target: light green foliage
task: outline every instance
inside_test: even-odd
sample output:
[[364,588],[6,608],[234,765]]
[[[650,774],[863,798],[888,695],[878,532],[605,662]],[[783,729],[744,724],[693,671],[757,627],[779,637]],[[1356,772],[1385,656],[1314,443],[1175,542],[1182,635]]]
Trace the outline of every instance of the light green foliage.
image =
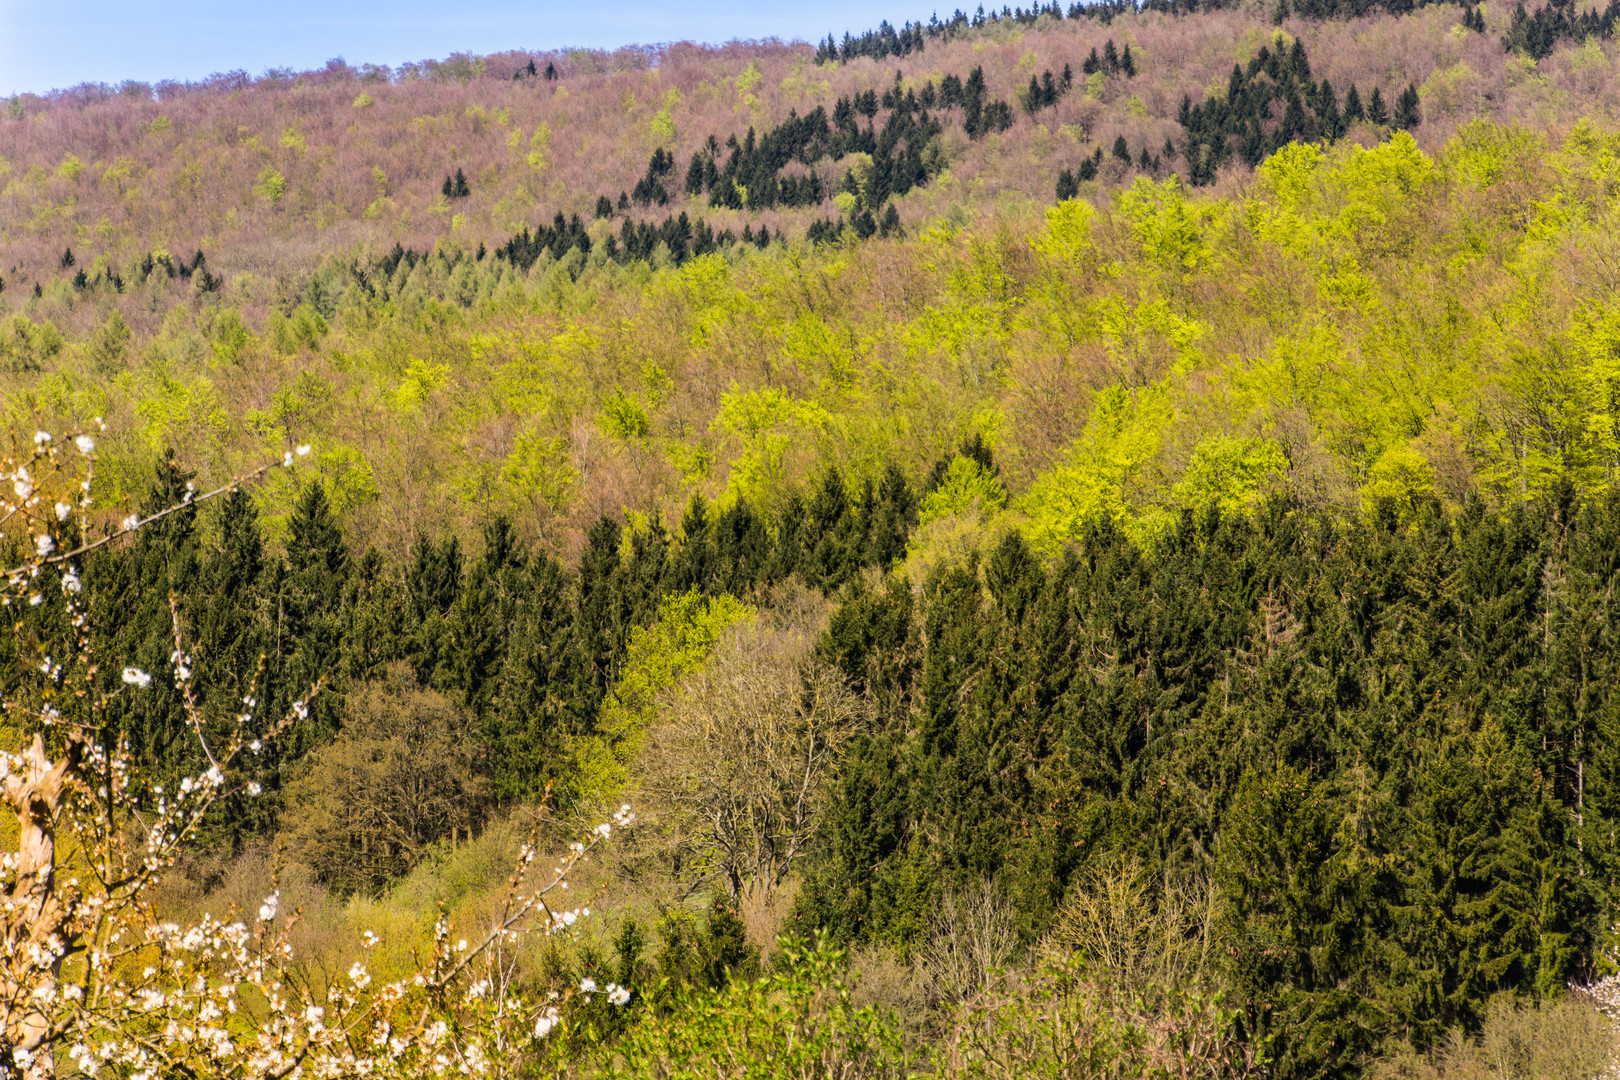
[[1116,204],[1148,260],[1169,272],[1194,273],[1207,267],[1212,255],[1204,233],[1215,216],[1215,207],[1189,199],[1178,177],[1172,176],[1157,184],[1145,177],[1138,177],[1131,186],[1116,196]]
[[676,127],[673,118],[673,110],[680,105],[682,98],[679,89],[673,87],[664,94],[660,107],[650,123],[650,130],[655,141],[666,142],[675,139]]
[[1408,444],[1392,444],[1368,468],[1368,482],[1362,487],[1363,508],[1370,510],[1382,500],[1390,499],[1403,514],[1410,515],[1415,509],[1414,499],[1434,493],[1435,469],[1419,450]]
[[577,743],[575,753],[580,771],[578,790],[586,800],[614,797],[627,779],[626,766],[656,715],[658,696],[705,661],[725,628],[751,615],[752,609],[727,594],[709,598],[695,591],[667,597],[660,603],[657,622],[651,627],[633,630],[621,676],[602,703],[594,733]]
[[260,196],[273,205],[279,203],[286,191],[287,186],[285,178],[279,171],[272,167],[266,166],[257,175],[253,188],[254,193]]
[[402,413],[412,413],[418,411],[436,391],[447,383],[450,371],[447,365],[438,364],[419,356],[411,356],[404,377],[395,389],[392,398],[395,408]]
[[0,330],[0,365],[16,373],[41,371],[46,363],[61,353],[66,340],[51,322],[36,324],[25,315],[15,314]]
[[89,344],[89,359],[92,369],[102,378],[109,378],[123,369],[132,337],[130,330],[117,310],[110,313]]
[[1095,260],[1095,249],[1091,234],[1095,211],[1088,202],[1072,198],[1046,210],[1044,227],[1030,242],[1032,249],[1057,261],[1066,269],[1087,269]]
[[713,425],[716,432],[733,437],[741,451],[733,458],[726,488],[727,499],[744,498],[758,506],[772,507],[785,494],[790,477],[789,458],[812,449],[815,435],[831,420],[826,410],[813,402],[798,400],[773,387],[750,392],[735,388],[721,397],[721,407]]
[[614,1050],[611,1073],[632,1080],[707,1080],[723,1076],[747,1077],[751,1080],[800,1080],[807,1077],[860,1077],[864,1080],[898,1080],[911,1075],[896,1019],[884,1009],[857,1006],[844,955],[820,938],[814,944],[784,940],[777,972],[753,982],[737,980],[716,991],[681,991],[669,1012],[647,1017]]
[[1265,493],[1267,485],[1286,473],[1289,463],[1281,447],[1270,439],[1241,439],[1228,436],[1213,436],[1200,442],[1195,449],[1184,473],[1171,492],[1173,504],[1200,510],[1215,506],[1223,517],[1243,514],[1253,509]]
[[342,513],[350,511],[376,498],[380,492],[368,461],[360,451],[350,446],[328,444],[316,455],[315,463],[325,481],[335,511]]
[[215,318],[211,330],[212,343],[216,357],[223,363],[236,363],[253,343],[254,339],[239,314],[233,307],[220,312]]
[[986,471],[976,462],[964,456],[957,456],[951,463],[940,485],[923,499],[919,511],[919,526],[925,526],[934,521],[947,516],[972,511],[992,515],[1006,503],[1006,492],[996,477]]
[[607,400],[599,421],[603,430],[611,436],[624,441],[633,441],[643,439],[650,433],[651,426],[647,411],[638,401],[624,394],[621,389],[615,388],[614,392]]
[[329,328],[323,316],[309,304],[301,304],[287,317],[278,312],[272,314],[268,322],[268,335],[274,348],[284,355],[294,355],[302,349],[316,349]]
[[783,355],[804,370],[820,374],[823,390],[848,391],[854,389],[858,373],[855,356],[847,341],[836,335],[819,315],[808,312],[791,322],[784,333],[782,347]]
[[523,512],[523,519],[544,521],[567,509],[577,489],[579,474],[570,459],[566,441],[557,437],[548,437],[532,430],[519,435],[511,451],[498,469],[498,478],[508,497]]
[[1053,552],[1082,535],[1086,527],[1105,517],[1130,527],[1135,519],[1130,503],[1132,494],[1142,485],[1144,471],[1158,455],[1166,427],[1172,418],[1171,392],[1161,384],[1133,393],[1117,386],[1098,395],[1084,433],[1055,468],[1037,478],[1016,505],[1028,517],[1025,533],[1038,551]]

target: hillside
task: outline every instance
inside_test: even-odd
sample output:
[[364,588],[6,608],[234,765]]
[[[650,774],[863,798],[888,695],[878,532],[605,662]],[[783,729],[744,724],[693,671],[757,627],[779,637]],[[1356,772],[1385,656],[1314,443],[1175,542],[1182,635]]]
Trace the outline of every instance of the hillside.
[[[241,760],[155,903],[177,921],[280,889],[311,912],[296,941],[316,986],[379,927],[378,981],[432,941],[435,898],[463,926],[491,920],[526,822],[554,849],[625,802],[641,815],[583,880],[600,917],[573,937],[515,946],[503,978],[538,1002],[563,991],[562,1036],[514,1051],[514,1073],[658,1075],[673,1060],[702,1073],[737,1038],[763,1069],[776,1055],[746,1033],[797,1015],[848,1075],[1476,1076],[1492,1053],[1514,1074],[1592,1076],[1615,1044],[1583,989],[1614,972],[1620,549],[1620,8],[1158,4],[974,15],[827,40],[494,56],[14,97],[0,119],[0,391],[20,462],[97,417],[95,503],[8,464],[6,604],[16,623],[0,647],[8,748],[67,710],[120,739],[150,801],[206,770],[243,707],[288,720]],[[70,570],[50,553],[178,505]],[[190,495],[285,454],[295,466],[200,507]],[[582,978],[631,988],[628,1010],[573,995]],[[852,962],[866,989],[842,998],[830,982]],[[182,667],[183,690],[138,677]],[[60,693],[69,655],[84,692]]]

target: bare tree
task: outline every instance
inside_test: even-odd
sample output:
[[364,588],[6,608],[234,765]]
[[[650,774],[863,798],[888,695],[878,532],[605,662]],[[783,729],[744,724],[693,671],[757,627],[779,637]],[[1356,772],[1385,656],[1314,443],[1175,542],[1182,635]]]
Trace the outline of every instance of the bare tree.
[[723,880],[732,899],[766,900],[807,852],[845,748],[862,720],[861,704],[837,672],[810,660],[808,641],[799,636],[778,634],[756,618],[733,629],[706,665],[665,697],[663,722],[653,728],[640,765],[641,800],[670,845],[672,859],[694,887],[715,877]]
[[351,691],[345,703],[343,727],[333,742],[312,752],[310,770],[291,785],[289,825],[294,850],[328,885],[343,893],[374,888],[411,870],[435,841],[470,833],[482,817],[488,798],[488,783],[477,775],[466,715],[436,691],[419,688],[406,664],[391,667],[386,680]]

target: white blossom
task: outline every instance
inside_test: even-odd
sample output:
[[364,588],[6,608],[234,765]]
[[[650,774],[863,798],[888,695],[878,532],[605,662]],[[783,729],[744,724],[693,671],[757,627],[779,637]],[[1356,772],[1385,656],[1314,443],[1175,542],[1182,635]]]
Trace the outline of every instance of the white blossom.
[[279,902],[279,890],[266,898],[259,910],[259,917],[261,922],[269,922],[275,919]]
[[631,994],[627,988],[614,984],[609,984],[607,995],[608,1001],[615,1006],[623,1006],[630,1000]]
[[125,667],[122,673],[122,681],[126,684],[133,685],[145,690],[150,684],[152,677],[144,671],[134,667]]
[[580,985],[581,992],[588,994],[597,992],[598,988],[597,984],[593,978],[588,977],[583,979]]
[[75,445],[81,453],[87,455],[93,452],[96,446],[94,439],[87,435],[78,435],[75,440]]
[[38,555],[42,558],[50,555],[55,549],[55,541],[50,535],[41,533],[35,537],[35,544]]

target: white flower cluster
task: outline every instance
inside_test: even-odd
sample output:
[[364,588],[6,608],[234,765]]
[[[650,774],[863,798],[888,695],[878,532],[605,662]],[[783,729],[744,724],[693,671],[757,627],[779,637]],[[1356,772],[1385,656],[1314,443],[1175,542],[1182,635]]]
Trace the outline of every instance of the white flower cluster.
[[[508,1076],[522,1071],[535,1041],[555,1032],[570,1006],[601,996],[616,1008],[632,1001],[628,987],[582,983],[575,995],[525,1004],[512,984],[510,958],[524,936],[568,930],[592,915],[587,906],[558,910],[546,898],[568,888],[568,874],[598,845],[634,820],[628,805],[569,849],[550,879],[529,885],[541,851],[533,838],[520,850],[503,919],[482,935],[459,936],[445,919],[434,928],[434,950],[412,974],[390,982],[373,977],[371,955],[381,942],[369,930],[346,978],[323,980],[317,995],[297,969],[291,937],[299,920],[275,890],[250,912],[183,923],[154,921],[150,891],[180,860],[188,839],[232,781],[226,779],[265,744],[250,728],[257,703],[250,692],[225,742],[211,746],[189,683],[198,664],[177,635],[170,659],[182,708],[208,767],[168,787],[155,783],[122,739],[103,744],[86,718],[95,705],[61,691],[73,668],[119,672],[119,692],[150,690],[153,676],[126,658],[91,660],[84,586],[58,526],[91,505],[88,478],[78,494],[54,502],[47,492],[62,469],[59,453],[77,447],[80,472],[88,477],[96,446],[89,434],[60,440],[41,431],[26,462],[0,462],[0,503],[24,488],[40,511],[6,503],[32,524],[25,546],[36,562],[0,575],[8,590],[44,602],[43,570],[62,567],[60,594],[80,643],[77,655],[34,658],[42,675],[37,703],[4,702],[5,723],[19,731],[43,724],[75,750],[52,762],[41,739],[26,753],[0,753],[0,780],[32,790],[91,865],[119,867],[115,883],[86,886],[40,853],[54,851],[42,836],[0,855],[0,888],[14,900],[0,906],[0,933],[10,945],[0,988],[0,1071],[39,1072],[42,1061],[81,1076],[155,1077],[176,1075],[345,1077]],[[6,1018],[42,1013],[50,1020],[51,1045],[21,1050]],[[271,732],[308,716],[318,682]],[[86,695],[100,693],[101,680],[86,677]],[[209,497],[188,487],[181,504]],[[240,789],[257,796],[259,784],[245,779]],[[39,828],[23,816],[19,829]]]
[[581,994],[587,997],[601,992],[613,1006],[623,1006],[629,1002],[631,995],[631,990],[616,983],[611,982],[600,988],[594,979],[588,977],[582,980],[580,987]]

